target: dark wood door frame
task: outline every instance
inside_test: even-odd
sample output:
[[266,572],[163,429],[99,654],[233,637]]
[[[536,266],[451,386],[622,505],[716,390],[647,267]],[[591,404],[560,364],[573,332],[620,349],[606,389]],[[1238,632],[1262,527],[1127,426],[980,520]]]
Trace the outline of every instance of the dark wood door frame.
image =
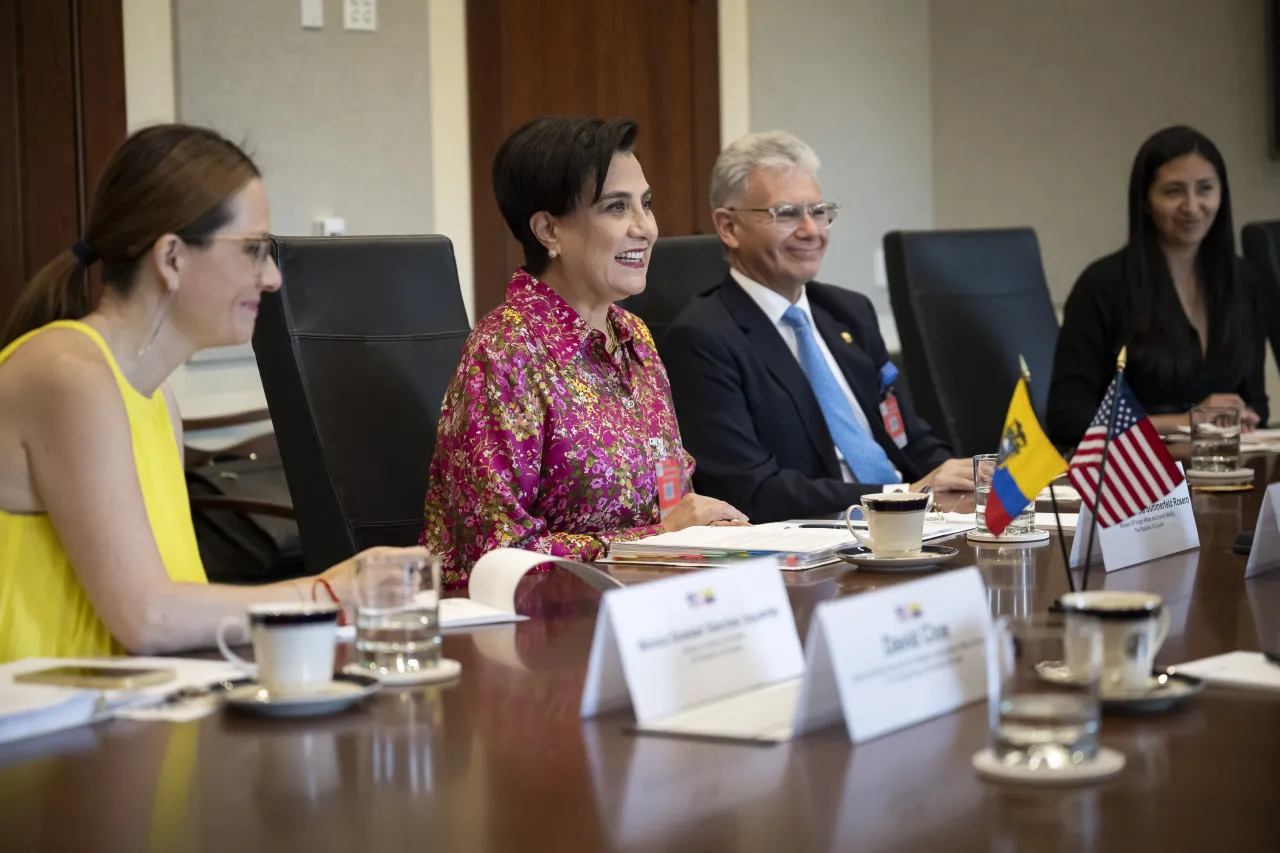
[[[663,236],[713,232],[707,200],[711,168],[720,149],[720,126],[717,0],[542,0],[541,0],[467,0],[467,31],[475,307],[477,319],[503,300],[508,277],[523,257],[495,203],[491,181],[492,158],[507,135],[530,117],[551,113],[630,115],[641,121],[639,155],[655,191],[655,208]],[[689,158],[674,169],[664,160],[673,157]]]
[[55,255],[71,246],[84,229],[94,188],[110,156],[126,136],[122,0],[0,0],[0,326],[26,280]]

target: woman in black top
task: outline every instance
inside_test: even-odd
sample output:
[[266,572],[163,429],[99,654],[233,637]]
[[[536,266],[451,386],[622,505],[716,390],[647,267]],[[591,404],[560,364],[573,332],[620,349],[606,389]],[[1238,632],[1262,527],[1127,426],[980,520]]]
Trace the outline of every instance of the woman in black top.
[[1169,431],[1188,422],[1185,413],[1198,404],[1239,408],[1246,431],[1266,420],[1268,414],[1264,380],[1265,326],[1258,284],[1235,253],[1226,165],[1214,143],[1190,127],[1170,127],[1147,139],[1134,160],[1129,189],[1129,242],[1122,250],[1092,263],[1081,275],[1068,299],[1056,351],[1047,418],[1049,437],[1060,446],[1074,446],[1085,433],[1114,375],[1118,350],[1128,345],[1126,381],[1158,430]]

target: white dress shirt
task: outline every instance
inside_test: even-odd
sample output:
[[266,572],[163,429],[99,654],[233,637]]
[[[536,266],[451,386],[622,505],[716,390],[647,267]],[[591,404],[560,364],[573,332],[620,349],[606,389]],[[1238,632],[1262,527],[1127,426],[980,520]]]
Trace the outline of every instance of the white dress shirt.
[[[777,292],[749,278],[736,269],[731,268],[730,273],[733,278],[758,305],[778,331],[793,356],[799,361],[798,348],[795,329],[783,321],[783,315],[793,304]],[[855,417],[861,427],[871,433],[870,425],[862,408],[814,322],[806,292],[802,287],[800,296],[795,304],[805,315],[813,332],[818,347],[830,370],[848,401]],[[845,482],[857,482],[840,450],[837,446],[835,451],[839,461],[842,477]],[[902,475],[895,470],[901,480]]]

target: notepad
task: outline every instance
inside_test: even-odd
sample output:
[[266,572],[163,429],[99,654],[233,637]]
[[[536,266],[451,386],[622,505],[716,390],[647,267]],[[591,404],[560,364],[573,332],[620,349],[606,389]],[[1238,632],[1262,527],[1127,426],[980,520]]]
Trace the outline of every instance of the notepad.
[[792,568],[811,567],[832,561],[836,550],[854,541],[850,533],[842,528],[806,528],[780,522],[753,526],[692,527],[631,542],[618,542],[611,546],[609,555],[612,560],[646,558],[691,558],[732,561],[750,558],[777,557]]

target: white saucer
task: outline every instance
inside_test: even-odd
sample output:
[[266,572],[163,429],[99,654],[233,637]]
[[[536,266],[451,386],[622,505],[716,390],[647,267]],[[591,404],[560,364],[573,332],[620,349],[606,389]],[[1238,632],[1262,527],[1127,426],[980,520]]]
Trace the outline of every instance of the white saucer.
[[1254,470],[1250,468],[1238,468],[1231,471],[1205,471],[1189,469],[1184,472],[1189,483],[1223,483],[1252,482],[1254,475]]
[[839,559],[862,568],[886,572],[917,571],[934,567],[951,559],[959,553],[955,547],[925,544],[917,554],[902,556],[877,556],[861,545],[846,546],[834,552]]
[[992,781],[1049,786],[1086,784],[1111,778],[1119,774],[1125,766],[1125,756],[1120,752],[1101,746],[1094,760],[1055,770],[1031,769],[1022,765],[1004,765],[988,746],[973,755],[972,763],[979,776]]
[[397,687],[444,682],[457,678],[462,672],[461,664],[455,660],[442,658],[436,666],[429,669],[407,672],[384,672],[367,668],[355,662],[347,664],[342,671],[346,674],[363,677],[371,677],[376,679],[384,686]]
[[225,694],[224,700],[227,705],[236,709],[274,717],[301,717],[322,715],[345,710],[379,691],[382,685],[377,679],[367,675],[343,674],[312,692],[272,696],[266,688],[255,682],[234,687]]
[[993,534],[983,534],[975,530],[971,531],[966,535],[969,541],[985,543],[1002,543],[1021,544],[1043,542],[1047,542],[1050,537],[1049,531],[1038,529],[1030,533],[1024,534],[997,536]]
[[[1112,690],[1103,687],[1099,693],[1103,709],[1108,712],[1123,714],[1154,714],[1172,710],[1203,690],[1205,685],[1201,680],[1189,676],[1156,670],[1145,688]],[[1078,683],[1068,668],[1059,661],[1045,661],[1035,665],[1036,673],[1046,681],[1057,684],[1070,685]]]

